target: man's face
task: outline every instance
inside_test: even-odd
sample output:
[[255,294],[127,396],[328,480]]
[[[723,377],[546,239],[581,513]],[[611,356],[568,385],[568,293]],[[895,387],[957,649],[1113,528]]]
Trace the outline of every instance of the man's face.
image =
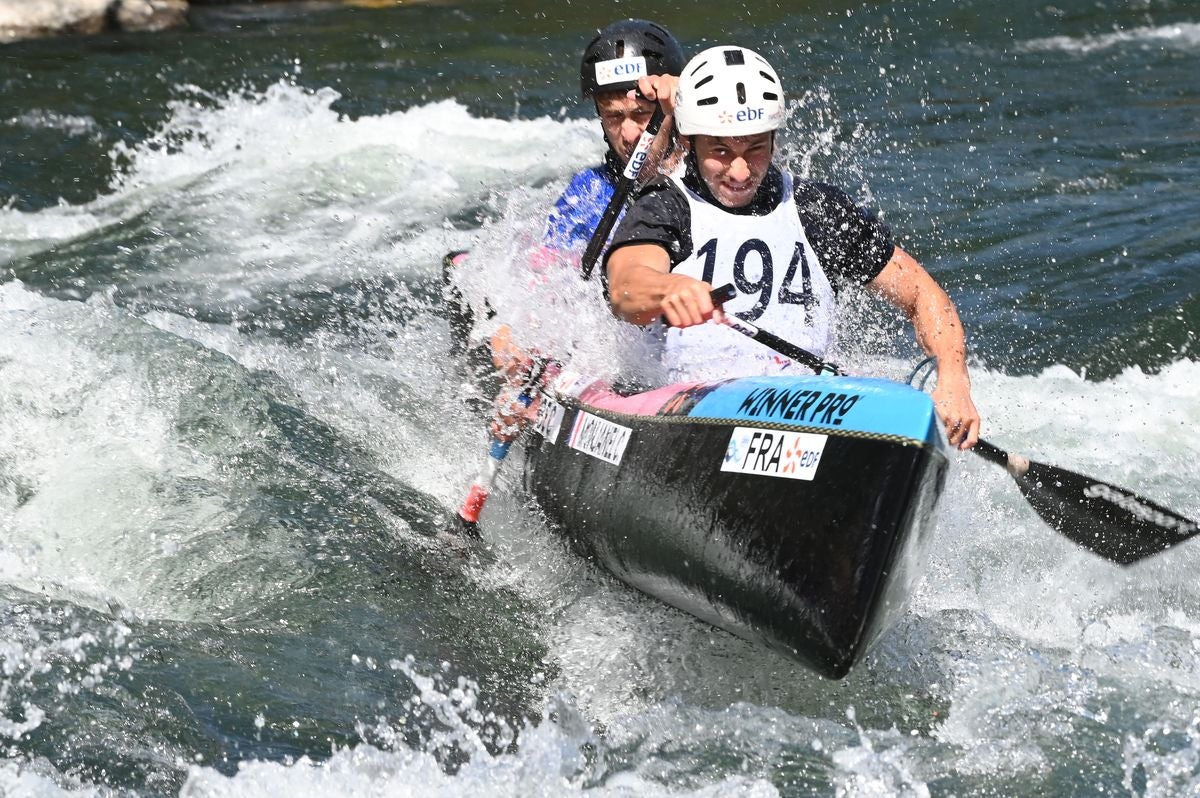
[[636,98],[629,98],[626,92],[608,91],[596,93],[595,98],[597,110],[606,139],[612,148],[620,157],[622,164],[627,163],[642,133],[648,125],[654,110],[654,103]]
[[718,137],[699,135],[692,137],[692,145],[695,149],[700,174],[717,200],[726,207],[733,208],[743,207],[751,202],[769,168],[773,153],[774,135],[772,131],[749,136],[729,137]]

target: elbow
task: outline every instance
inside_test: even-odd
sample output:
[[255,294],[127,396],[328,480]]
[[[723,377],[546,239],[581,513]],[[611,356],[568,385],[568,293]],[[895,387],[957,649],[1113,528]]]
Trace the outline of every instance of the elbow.
[[[667,272],[665,251],[650,247],[623,247],[611,252],[606,263],[610,310],[616,316],[627,322],[641,326],[651,323],[662,313],[660,285],[663,273]],[[660,254],[664,263],[661,268],[653,262]]]
[[636,314],[636,309],[633,305],[625,269],[618,268],[609,270],[608,280],[609,300],[610,309],[614,316],[627,321],[633,321],[631,316]]

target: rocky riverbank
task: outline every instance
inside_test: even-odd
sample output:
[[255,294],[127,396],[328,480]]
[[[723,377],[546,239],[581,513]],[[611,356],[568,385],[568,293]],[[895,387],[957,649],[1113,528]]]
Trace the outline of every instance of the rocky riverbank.
[[[95,34],[106,30],[145,31],[163,30],[185,24],[190,5],[226,4],[232,0],[0,0],[0,45],[24,39],[64,35]],[[382,7],[399,4],[402,0],[328,0],[330,4],[341,3],[365,7]],[[267,0],[239,0],[243,2],[263,2]],[[287,0],[270,0],[275,3]]]
[[0,44],[26,39],[71,34],[92,34],[107,30],[150,31],[161,30],[183,24],[186,20],[189,5],[187,0],[0,0]]

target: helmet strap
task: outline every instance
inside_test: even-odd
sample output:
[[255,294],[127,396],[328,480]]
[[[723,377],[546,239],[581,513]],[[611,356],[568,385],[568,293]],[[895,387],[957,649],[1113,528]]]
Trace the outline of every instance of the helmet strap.
[[688,144],[684,161],[686,169],[684,179],[685,184],[707,201],[719,207],[723,207],[712,192],[702,174],[698,162],[694,136],[684,136]]

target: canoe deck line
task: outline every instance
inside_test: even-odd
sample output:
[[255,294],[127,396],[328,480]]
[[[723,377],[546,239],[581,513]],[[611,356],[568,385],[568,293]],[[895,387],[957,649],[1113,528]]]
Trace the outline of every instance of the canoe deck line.
[[634,587],[717,626],[786,653],[826,676],[840,679],[901,613],[926,560],[936,506],[947,472],[946,444],[929,396],[907,386],[880,379],[829,376],[761,377],[671,386],[625,397],[587,376],[563,372],[544,391],[536,430],[527,447],[525,485],[575,549]]

